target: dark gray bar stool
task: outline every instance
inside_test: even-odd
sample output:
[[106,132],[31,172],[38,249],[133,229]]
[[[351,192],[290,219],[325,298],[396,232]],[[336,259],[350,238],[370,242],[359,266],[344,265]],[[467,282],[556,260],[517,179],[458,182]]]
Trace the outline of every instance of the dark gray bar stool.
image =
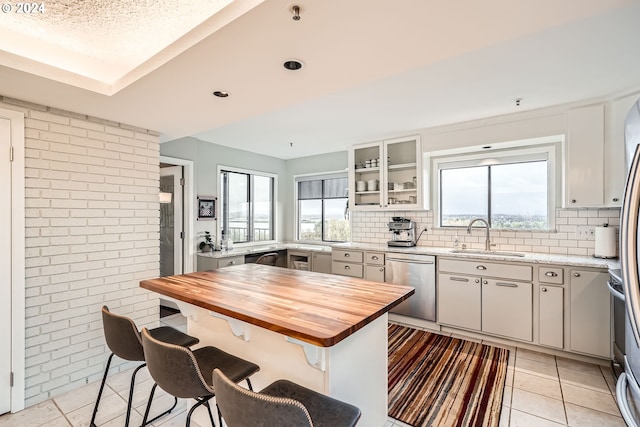
[[[96,427],[95,420],[111,362],[115,355],[125,360],[145,362],[144,353],[140,333],[132,319],[110,312],[107,306],[102,306],[103,328],[106,342],[111,352],[108,359],[90,423],[90,427]],[[149,330],[151,334],[157,339],[177,345],[188,347],[198,343],[199,339],[183,333],[171,327],[164,326]],[[129,425],[136,373],[147,364],[142,362],[133,372],[131,379],[126,417],[125,427]],[[172,407],[148,422],[149,423],[171,412],[177,404],[176,398]],[[149,403],[151,403],[151,395]]]
[[[193,350],[161,341],[153,337],[145,327],[142,331],[142,341],[149,372],[155,381],[143,420],[143,426],[146,422],[156,386],[160,386],[164,391],[176,397],[183,398],[192,398],[198,401],[187,414],[186,426],[189,427],[192,414],[197,407],[203,405],[207,408],[212,426],[216,426],[208,401],[215,396],[212,380],[213,370],[217,368],[223,372],[233,381],[238,382],[246,380],[248,387],[252,388],[249,377],[260,370],[259,366],[253,363],[227,353],[213,346],[207,346]],[[219,425],[222,426],[222,418],[218,410]]]
[[361,415],[361,411],[356,407],[286,380],[279,380],[269,385],[258,393],[242,388],[228,379],[221,370],[215,369],[213,375],[213,382],[216,393],[216,403],[228,427],[351,427],[356,425]]

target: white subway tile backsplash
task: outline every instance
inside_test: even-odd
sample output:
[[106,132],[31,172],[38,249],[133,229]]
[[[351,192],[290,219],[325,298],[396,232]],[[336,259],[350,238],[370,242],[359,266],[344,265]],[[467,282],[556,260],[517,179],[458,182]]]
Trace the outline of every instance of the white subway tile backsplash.
[[[548,231],[511,231],[491,230],[492,242],[496,244],[495,249],[502,250],[559,254],[582,255],[586,256],[593,255],[596,241],[583,238],[577,234],[578,227],[588,226],[595,227],[607,222],[612,226],[618,226],[620,210],[615,208],[605,208],[601,209],[557,209],[555,218],[556,230]],[[448,228],[434,228],[432,211],[374,212],[354,211],[352,215],[352,241],[356,242],[385,244],[390,238],[387,225],[392,216],[403,216],[413,219],[417,224],[418,235],[423,227],[427,227],[428,231],[424,232],[418,243],[419,246],[452,247],[456,234],[461,244],[466,244],[469,248],[484,249],[484,237],[483,230],[474,230],[472,235],[467,234],[465,228],[452,229]]]

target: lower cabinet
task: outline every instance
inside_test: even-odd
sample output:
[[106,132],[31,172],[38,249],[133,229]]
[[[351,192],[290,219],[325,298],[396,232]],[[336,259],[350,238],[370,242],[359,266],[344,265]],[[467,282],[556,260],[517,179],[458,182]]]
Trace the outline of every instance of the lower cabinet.
[[385,267],[378,265],[365,265],[364,278],[367,280],[379,282],[385,282]]
[[539,344],[560,349],[564,348],[564,288],[559,286],[539,285]]
[[569,276],[570,290],[570,350],[606,358],[610,358],[611,348],[610,326],[611,322],[610,295],[606,284],[608,276],[606,272],[572,269]]
[[331,273],[331,253],[313,253],[312,258],[311,267],[312,271],[322,273]]
[[482,331],[489,333],[531,342],[533,338],[532,318],[533,304],[532,284],[492,279],[482,279]]
[[438,277],[438,290],[437,294],[438,308],[438,322],[449,325],[480,331],[481,329],[481,287],[479,278],[470,276],[458,275],[440,274]]

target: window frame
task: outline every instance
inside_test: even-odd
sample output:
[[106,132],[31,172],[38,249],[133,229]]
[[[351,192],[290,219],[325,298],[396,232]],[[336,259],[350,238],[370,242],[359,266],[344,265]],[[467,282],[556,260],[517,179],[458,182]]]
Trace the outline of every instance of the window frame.
[[228,172],[249,175],[249,185],[248,190],[249,202],[249,229],[248,231],[253,239],[254,233],[254,226],[253,222],[254,218],[254,176],[259,176],[273,179],[273,183],[271,209],[271,217],[272,239],[268,240],[260,241],[251,240],[243,242],[234,242],[234,246],[252,246],[266,244],[271,244],[277,242],[277,228],[278,220],[277,216],[278,192],[278,175],[272,173],[261,171],[240,168],[229,166],[217,165],[217,174],[219,194],[218,200],[219,204],[219,221],[217,221],[216,230],[218,239],[222,238],[221,232],[225,221],[224,214],[223,181],[221,176],[222,172]]
[[442,169],[452,169],[466,167],[520,163],[547,160],[547,213],[548,223],[546,229],[527,229],[497,228],[491,227],[492,230],[507,231],[547,232],[556,230],[555,217],[555,211],[558,204],[557,196],[559,192],[558,184],[560,172],[556,160],[558,151],[562,149],[562,140],[555,139],[550,143],[520,147],[499,149],[486,151],[481,148],[477,151],[463,153],[459,154],[447,152],[429,153],[430,160],[434,210],[434,226],[438,228],[447,229],[463,228],[464,227],[446,226],[441,225],[441,202],[442,198],[440,177]]
[[[324,223],[325,219],[324,208],[324,203],[322,203],[322,240],[300,240],[299,237],[299,219],[300,212],[298,194],[298,183],[301,181],[310,181],[337,178],[345,178],[349,179],[347,171],[331,171],[327,172],[293,175],[293,185],[294,189],[293,193],[294,215],[294,241],[299,243],[318,244],[324,244],[345,243],[342,241],[334,241],[324,240]],[[348,218],[349,226],[349,240],[344,242],[351,242],[352,224],[352,217],[349,210]],[[349,197],[347,194],[347,207],[349,202]],[[324,193],[323,196],[320,200],[324,202]]]

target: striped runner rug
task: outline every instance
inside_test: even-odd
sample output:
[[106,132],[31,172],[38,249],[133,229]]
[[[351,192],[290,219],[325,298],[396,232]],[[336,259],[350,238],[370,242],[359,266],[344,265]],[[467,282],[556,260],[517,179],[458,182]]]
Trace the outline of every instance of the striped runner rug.
[[388,394],[389,416],[415,427],[430,426],[450,427],[455,426],[498,426],[508,362],[508,350],[454,338],[389,323],[389,337]]

